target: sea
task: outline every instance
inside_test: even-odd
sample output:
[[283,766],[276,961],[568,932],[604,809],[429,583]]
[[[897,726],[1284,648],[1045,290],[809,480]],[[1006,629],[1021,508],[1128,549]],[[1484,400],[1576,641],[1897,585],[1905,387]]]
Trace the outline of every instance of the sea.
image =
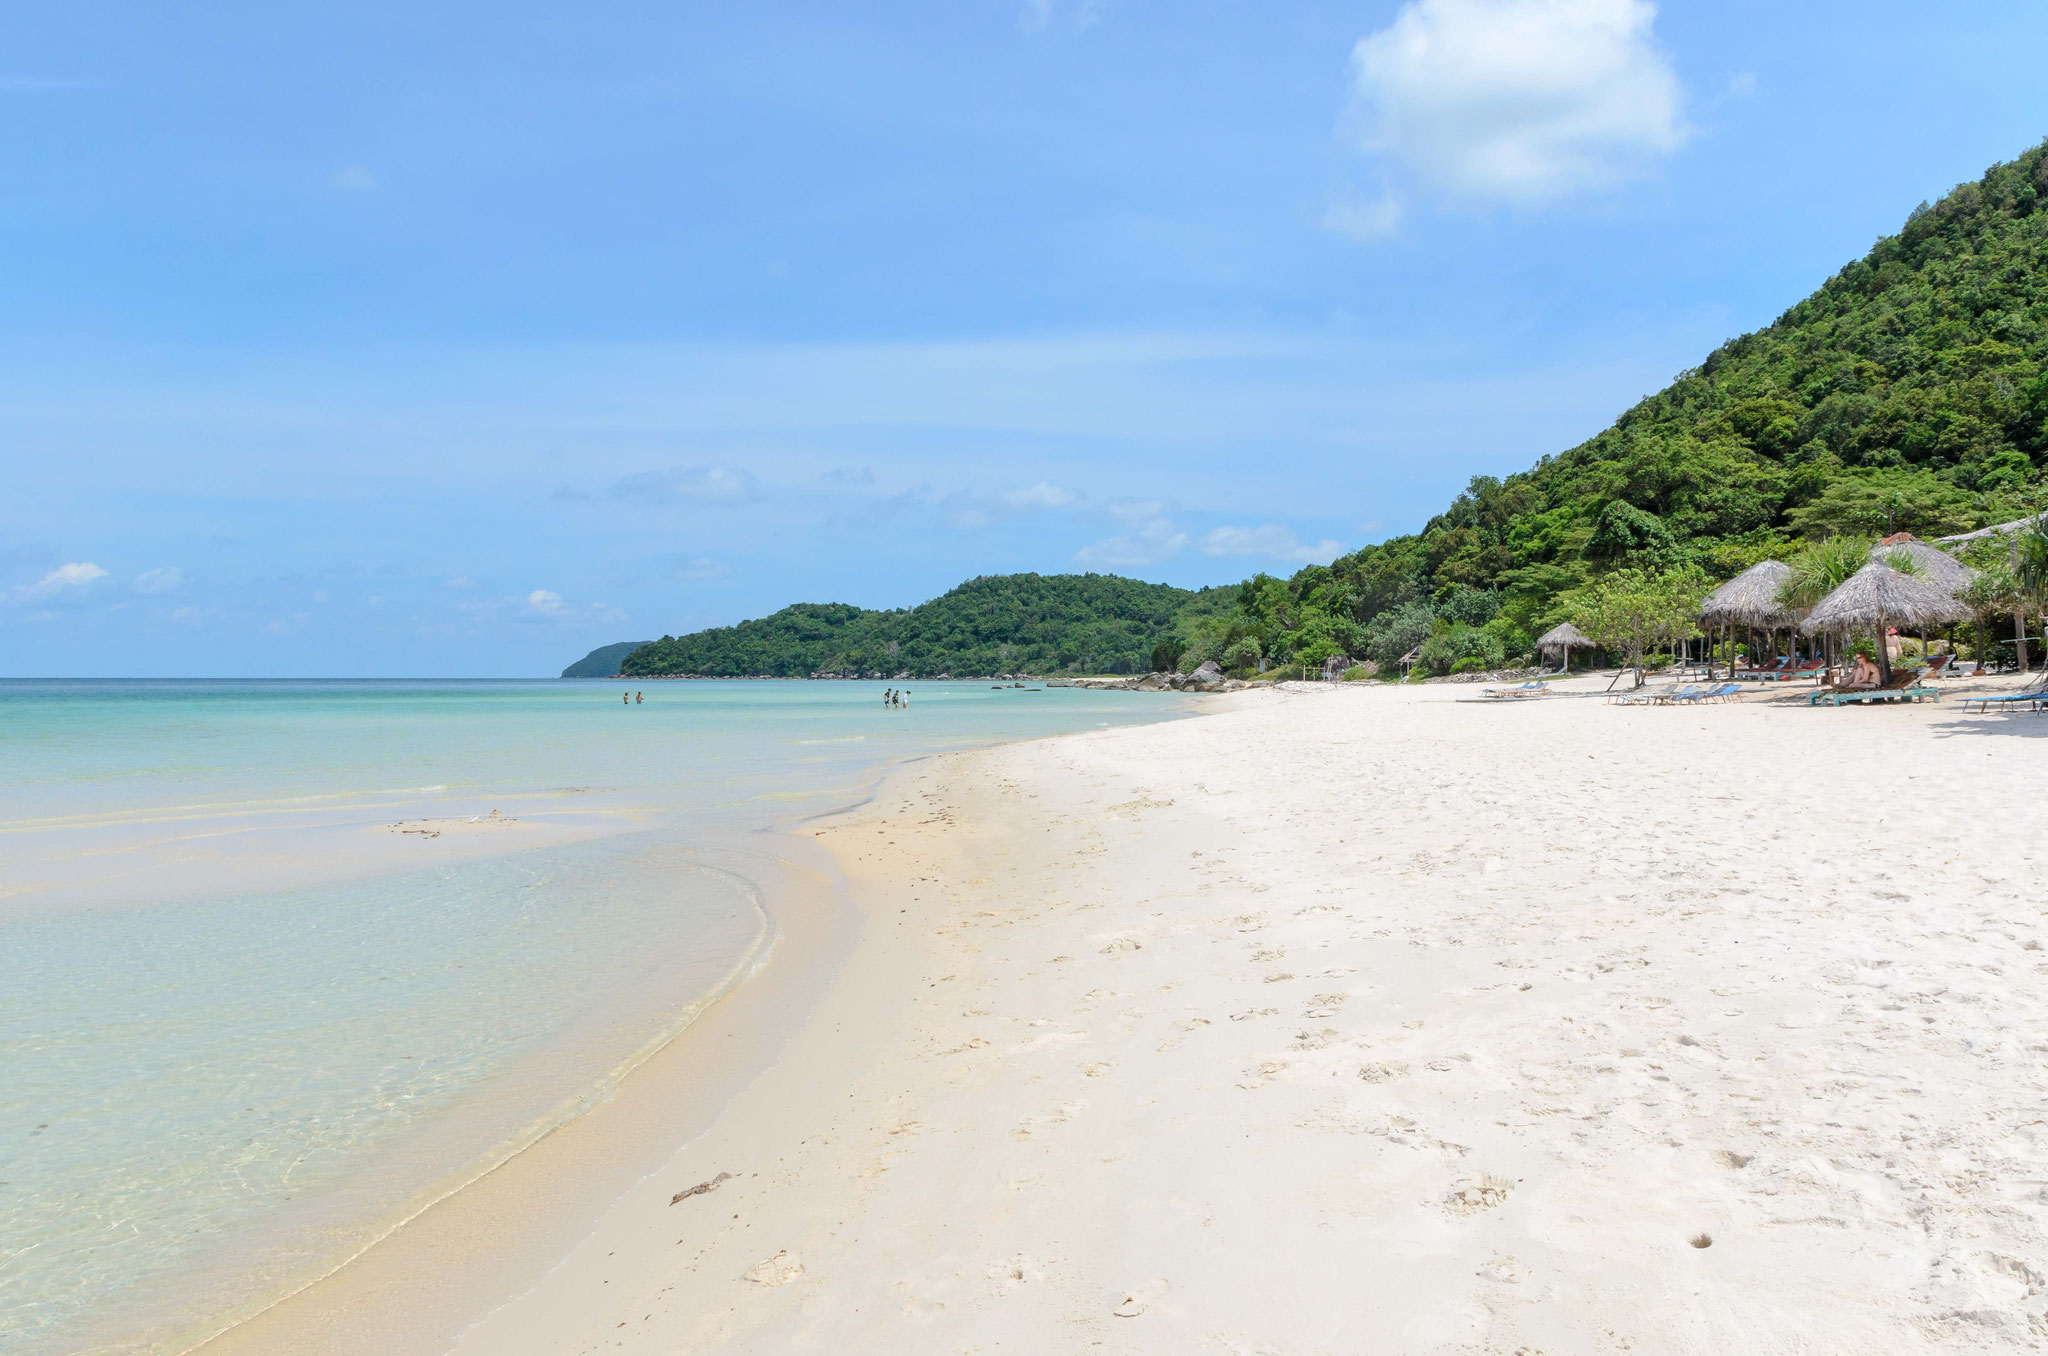
[[885,707],[880,682],[658,681],[635,690],[618,682],[0,680],[0,1353],[172,1353],[289,1291],[586,1108],[757,964],[774,937],[762,894],[779,833],[863,799],[887,770],[909,759],[983,744],[1169,718],[1182,710],[1172,696],[1002,684],[908,682],[909,706]]

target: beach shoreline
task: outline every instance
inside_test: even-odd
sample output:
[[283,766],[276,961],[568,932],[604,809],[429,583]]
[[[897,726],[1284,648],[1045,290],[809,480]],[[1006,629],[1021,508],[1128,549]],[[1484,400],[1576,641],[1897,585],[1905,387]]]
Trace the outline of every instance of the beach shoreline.
[[174,1347],[183,1356],[240,1356],[274,1352],[380,1351],[398,1355],[447,1351],[466,1322],[508,1297],[505,1276],[538,1276],[555,1253],[573,1243],[626,1183],[645,1172],[773,1059],[775,1051],[801,1023],[816,990],[850,953],[859,927],[829,860],[796,835],[763,830],[722,848],[701,845],[697,853],[716,869],[741,871],[757,889],[769,928],[768,939],[721,990],[702,999],[679,1029],[622,1068],[586,1107],[483,1170],[472,1169],[410,1214],[246,1315],[210,1321]]
[[[2048,1328],[2048,1206],[2028,1185],[2048,1167],[2037,1115],[2048,1078],[2028,1036],[2048,1013],[2048,903],[2017,840],[2047,785],[2026,724],[1933,706],[1832,711],[1779,691],[1719,707],[1615,709],[1591,698],[1474,706],[1438,687],[1219,697],[1211,718],[1004,745],[899,768],[868,807],[819,829],[869,923],[860,947],[781,1062],[602,1218],[539,1282],[465,1331],[458,1356],[580,1353],[1137,1350],[1479,1352],[2027,1350]],[[1917,789],[1867,815],[1841,813],[1843,786],[1886,786],[1907,767]]]
[[[1711,708],[1609,708],[1593,674],[1552,698],[1480,709],[1442,688],[1302,689],[1211,698],[1205,718],[995,745],[898,765],[865,804],[801,827],[843,906],[794,1015],[751,982],[711,1010],[675,1049],[714,1047],[714,1020],[744,1035],[748,1003],[793,1018],[753,1068],[692,1099],[687,1068],[670,1084],[688,1120],[635,1109],[630,1078],[611,1113],[646,1130],[636,1157],[590,1152],[613,1194],[563,1207],[535,1195],[544,1152],[463,1201],[464,1226],[399,1239],[406,1265],[345,1271],[215,1352],[453,1352],[456,1356],[1082,1349],[1438,1352],[2025,1350],[2047,1330],[2048,1203],[2023,1188],[2048,1170],[2037,1114],[2048,1073],[2027,1042],[2048,1014],[2048,900],[2017,840],[2047,786],[2026,721],[1931,706],[1831,711],[1782,690]],[[513,1217],[553,1240],[476,1279],[471,1241]],[[1879,785],[1910,766],[1915,798],[1868,818],[1834,812],[1842,785]]]

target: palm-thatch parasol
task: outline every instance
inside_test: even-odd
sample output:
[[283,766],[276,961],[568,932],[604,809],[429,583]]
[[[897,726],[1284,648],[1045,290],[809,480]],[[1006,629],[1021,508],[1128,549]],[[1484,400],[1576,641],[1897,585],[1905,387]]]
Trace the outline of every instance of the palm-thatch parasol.
[[1598,646],[1570,623],[1566,622],[1554,627],[1538,638],[1535,644],[1539,653],[1560,653],[1562,670],[1568,672],[1571,649],[1594,649]]
[[1711,625],[1741,625],[1759,629],[1772,629],[1796,624],[1796,614],[1779,601],[1779,593],[1792,572],[1790,566],[1779,560],[1763,560],[1723,584],[1707,597],[1702,608],[1702,622]]
[[1970,615],[1968,607],[1938,585],[1904,574],[1879,561],[1872,561],[1820,601],[1807,615],[1803,628],[1809,633],[1871,629],[1878,634],[1879,667],[1889,681],[1890,673],[1886,628],[1901,625],[1921,630],[1959,621]]
[[1719,587],[1707,597],[1702,608],[1702,624],[1710,629],[1719,626],[1730,633],[1730,677],[1734,673],[1732,632],[1738,626],[1754,630],[1774,631],[1796,627],[1798,614],[1779,600],[1784,585],[1793,573],[1791,567],[1779,560],[1765,560],[1759,562]]
[[1886,539],[1871,548],[1871,559],[1889,564],[1893,556],[1901,555],[1913,561],[1918,568],[1920,578],[1953,595],[1960,595],[1977,576],[1978,572],[1939,548],[1902,533],[1900,539]]

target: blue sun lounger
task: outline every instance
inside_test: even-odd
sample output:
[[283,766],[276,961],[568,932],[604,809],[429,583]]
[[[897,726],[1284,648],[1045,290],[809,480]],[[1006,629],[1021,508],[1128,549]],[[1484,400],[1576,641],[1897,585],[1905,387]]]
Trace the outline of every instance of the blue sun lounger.
[[1966,712],[1973,703],[1978,706],[1980,712],[1987,713],[1995,707],[2004,710],[2025,709],[2039,711],[2044,702],[2048,702],[2048,688],[2037,687],[2023,692],[1998,696],[1979,696],[1962,698],[1962,704]]

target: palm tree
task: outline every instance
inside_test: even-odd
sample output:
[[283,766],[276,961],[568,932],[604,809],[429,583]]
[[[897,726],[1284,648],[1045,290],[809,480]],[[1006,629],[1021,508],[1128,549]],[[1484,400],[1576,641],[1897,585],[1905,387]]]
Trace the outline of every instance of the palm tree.
[[1803,549],[1789,561],[1791,573],[1779,589],[1778,602],[1795,611],[1805,612],[1856,574],[1870,559],[1871,540],[1859,537],[1832,537],[1814,543]]
[[2048,524],[2037,518],[2029,531],[2015,534],[2011,554],[2011,587],[2019,665],[2023,672],[2028,668],[2024,615],[2029,609],[2038,615],[2048,611]]

